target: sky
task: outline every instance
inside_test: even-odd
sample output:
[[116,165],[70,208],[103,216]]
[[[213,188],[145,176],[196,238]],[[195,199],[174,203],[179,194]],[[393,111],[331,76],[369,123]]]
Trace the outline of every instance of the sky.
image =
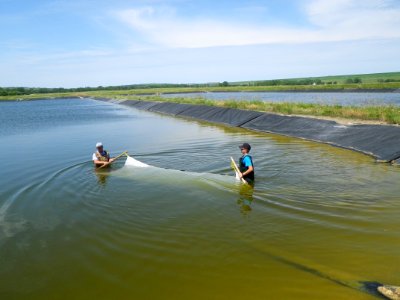
[[240,1],[144,0],[0,0],[0,86],[53,87],[76,87],[121,85],[145,83],[195,83],[258,80],[346,74],[357,74],[400,71],[400,0],[254,0]]

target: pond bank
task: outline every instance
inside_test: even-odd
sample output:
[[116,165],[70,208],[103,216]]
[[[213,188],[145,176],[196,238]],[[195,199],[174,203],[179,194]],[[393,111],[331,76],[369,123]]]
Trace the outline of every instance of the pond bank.
[[296,116],[288,116],[249,110],[203,105],[167,102],[132,100],[115,100],[104,98],[93,98],[98,100],[116,103],[133,107],[137,109],[170,115],[180,117],[189,118],[241,128],[299,138],[313,141],[360,152],[376,158],[378,162],[394,162],[400,160],[400,127],[389,125],[344,125],[333,121]]
[[[284,93],[270,93],[272,98],[265,96],[269,93],[246,92],[236,93],[213,92],[202,94],[197,93],[173,94],[169,94],[165,89],[153,94],[147,93],[143,93],[139,90],[131,91],[113,91],[43,94],[38,94],[21,96],[5,97],[0,96],[0,101],[14,100],[18,101],[38,99],[87,98],[99,98],[121,100],[137,100],[194,104],[198,105],[200,104],[223,107],[266,112],[277,114],[289,115],[309,116],[331,120],[348,125],[353,125],[348,123],[353,123],[395,124],[400,125],[400,101],[398,97],[399,93],[381,93],[378,95],[368,94],[364,97],[361,93],[294,93],[287,95]],[[330,97],[329,94],[334,96]]]

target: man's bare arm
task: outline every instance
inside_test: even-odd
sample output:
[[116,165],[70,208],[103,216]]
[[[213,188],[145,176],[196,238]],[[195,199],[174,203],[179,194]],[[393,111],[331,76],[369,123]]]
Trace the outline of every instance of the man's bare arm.
[[100,166],[108,164],[109,162],[97,160],[93,160],[93,162],[96,166]]
[[249,169],[239,175],[242,175],[239,177],[243,178],[243,176],[245,176],[250,173],[254,170],[254,167],[253,166],[249,166],[248,168]]

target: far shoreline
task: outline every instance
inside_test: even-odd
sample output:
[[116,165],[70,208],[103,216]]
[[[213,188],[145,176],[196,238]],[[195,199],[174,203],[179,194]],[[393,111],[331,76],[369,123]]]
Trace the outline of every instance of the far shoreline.
[[[179,92],[168,92],[160,93],[160,95],[181,94],[190,94],[223,93],[281,93],[338,93],[395,93],[400,93],[400,88],[394,88],[390,89],[333,89],[311,89],[307,90],[307,89],[298,90],[294,89],[290,90],[291,89],[285,90],[260,90],[250,91],[242,90],[244,91],[238,90],[228,90],[206,91],[193,91],[183,92],[185,91]],[[144,96],[149,95],[157,95],[154,93],[145,93],[136,95],[142,95]]]

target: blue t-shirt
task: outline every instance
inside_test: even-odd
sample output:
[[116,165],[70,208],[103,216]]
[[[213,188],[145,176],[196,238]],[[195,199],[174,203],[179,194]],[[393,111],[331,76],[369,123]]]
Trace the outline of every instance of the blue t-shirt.
[[249,156],[247,154],[243,159],[243,164],[247,167],[248,167],[252,166],[252,162]]

